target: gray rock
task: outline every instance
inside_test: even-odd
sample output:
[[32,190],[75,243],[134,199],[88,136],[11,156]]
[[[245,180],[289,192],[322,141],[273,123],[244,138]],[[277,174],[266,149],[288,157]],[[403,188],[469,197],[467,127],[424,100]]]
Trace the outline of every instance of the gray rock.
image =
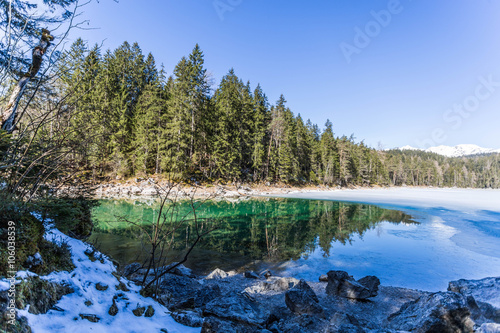
[[491,304],[483,302],[478,301],[476,302],[477,304],[479,309],[480,315],[488,321],[493,321],[497,323],[500,323],[500,309],[493,307]]
[[154,196],[158,195],[158,190],[154,187],[147,187],[142,190],[141,195],[148,196]]
[[112,302],[112,304],[108,311],[108,314],[112,316],[115,316],[118,312],[118,307],[117,307],[115,299],[113,299]]
[[136,309],[132,310],[133,314],[138,317],[141,317],[144,313],[146,309],[145,307],[139,307],[139,305]]
[[365,331],[360,327],[360,323],[354,316],[344,313],[337,312],[330,319],[329,326],[327,332],[330,333],[364,333]]
[[256,326],[263,324],[266,320],[268,314],[256,304],[251,302],[246,298],[240,295],[231,296],[224,296],[213,300],[206,305],[202,315],[206,316],[210,316],[225,320]]
[[327,294],[352,299],[361,300],[365,300],[368,298],[376,296],[380,282],[378,278],[374,276],[367,276],[357,281],[351,276],[349,276],[347,272],[341,271],[330,271],[327,273],[328,279],[328,284],[326,288]]
[[300,282],[290,290],[286,292],[285,297],[285,302],[287,306],[292,312],[300,314],[312,314],[323,315],[323,308],[319,304],[318,298],[314,292],[310,287],[304,280],[300,280]]
[[[193,274],[191,269],[186,267],[182,264],[181,264],[176,267],[170,270],[170,273],[173,274],[181,276],[185,276],[193,278],[197,277]],[[160,271],[164,271],[177,264],[177,262],[174,262],[160,269]]]
[[330,295],[338,295],[341,284],[346,280],[353,279],[347,272],[343,271],[329,271],[327,274],[327,280],[328,284],[326,288],[326,293]]
[[282,278],[276,277],[270,277],[268,281],[263,281],[253,286],[246,288],[245,291],[249,293],[256,293],[277,292],[281,292],[286,291],[298,284],[299,280],[292,278],[286,277]]
[[239,192],[235,191],[227,191],[224,193],[224,197],[227,198],[238,198],[242,195]]
[[358,280],[357,282],[364,286],[368,289],[370,293],[369,297],[373,297],[377,296],[378,292],[378,288],[380,284],[380,280],[375,276],[367,276]]
[[149,305],[147,308],[145,313],[145,317],[151,317],[155,314],[155,310],[154,310],[153,306]]
[[466,300],[462,295],[452,292],[440,292],[421,297],[416,300],[404,304],[399,311],[388,317],[389,328],[400,330],[409,331],[417,333],[432,332],[452,333],[457,332],[473,332],[474,323],[470,316],[471,314],[467,306]]
[[324,274],[320,276],[319,279],[320,282],[328,282],[328,276],[325,274]]
[[466,280],[462,279],[457,281],[451,281],[448,287],[448,291],[451,291],[459,293],[465,296],[473,296],[476,301],[485,302],[490,304],[497,308],[500,308],[500,277],[492,277],[479,280]]
[[307,314],[303,314],[301,315],[292,317],[291,319],[287,320],[280,321],[277,326],[278,332],[297,333],[310,333],[325,332],[328,324],[326,320]]
[[172,309],[180,308],[184,308],[187,306],[192,306],[195,296],[202,286],[197,280],[183,276],[179,276],[167,273],[160,281],[158,291],[158,297],[161,303]]
[[131,193],[129,194],[137,195],[141,193],[142,191],[142,189],[140,187],[136,186],[132,186],[129,191]]
[[105,291],[110,287],[106,285],[99,282],[99,284],[98,282],[95,286],[98,291]]
[[101,318],[94,314],[79,314],[79,316],[83,319],[85,319],[91,322],[95,323],[99,322]]
[[251,271],[246,271],[244,274],[245,278],[258,279],[259,277],[255,272]]
[[250,333],[258,332],[255,327],[240,323],[236,323],[231,321],[225,320],[219,318],[209,317],[204,320],[202,327],[201,333]]
[[135,262],[124,267],[123,272],[123,276],[127,277],[138,271],[142,268],[142,265],[138,263]]
[[37,252],[32,256],[28,256],[25,263],[24,264],[25,267],[30,268],[42,265],[44,264],[43,258],[41,256],[39,252]]
[[178,310],[171,312],[171,314],[172,318],[177,322],[186,326],[193,327],[201,327],[203,323],[203,318],[199,313],[192,311]]
[[273,275],[271,271],[270,270],[266,270],[259,275],[263,276],[267,279],[271,277]]
[[217,268],[209,274],[205,279],[221,279],[225,278],[229,276],[229,274],[221,269]]
[[208,286],[205,286],[198,290],[195,296],[194,301],[194,307],[196,308],[200,308],[204,306],[210,302],[218,297],[222,296],[220,288],[218,285],[212,285]]
[[474,332],[479,333],[500,333],[500,324],[494,323],[486,323],[484,324],[483,324]]

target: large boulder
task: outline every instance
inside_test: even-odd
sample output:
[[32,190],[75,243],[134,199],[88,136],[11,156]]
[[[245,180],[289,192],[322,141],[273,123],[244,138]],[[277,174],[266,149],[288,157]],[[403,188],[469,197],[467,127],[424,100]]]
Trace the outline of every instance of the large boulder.
[[194,301],[194,307],[197,308],[201,308],[213,300],[221,296],[222,296],[221,290],[219,286],[220,285],[214,284],[216,285],[205,286],[198,290],[195,296]]
[[198,291],[202,289],[202,285],[196,280],[188,277],[175,275],[168,273],[164,275],[159,284],[158,297],[161,303],[167,306],[170,310],[189,307],[193,305],[195,297]]
[[452,292],[439,292],[417,298],[419,299],[404,304],[399,311],[389,316],[388,321],[388,327],[397,330],[410,331],[413,333],[429,333],[433,332],[450,333],[461,332],[465,333],[469,332],[472,333],[474,324],[471,318],[471,314],[468,308],[466,299],[462,295]]
[[285,293],[285,302],[287,306],[291,311],[295,313],[302,314],[323,315],[323,308],[319,305],[319,301],[317,296],[307,283],[302,279],[298,284]]
[[209,274],[205,279],[222,279],[235,275],[236,273],[232,271],[228,272],[225,272],[224,270],[217,268]]
[[203,314],[206,317],[215,317],[222,320],[259,327],[265,323],[268,315],[264,309],[260,308],[257,303],[252,302],[242,295],[226,295],[217,298],[206,304]]
[[378,278],[374,276],[367,276],[357,281],[345,271],[330,271],[327,273],[328,279],[328,283],[326,289],[327,294],[352,299],[361,300],[365,300],[368,298],[377,296],[378,288],[380,282]]
[[300,282],[297,279],[288,277],[269,277],[267,281],[263,281],[252,286],[246,288],[245,291],[249,293],[259,293],[261,294],[269,292],[281,292],[286,291],[298,284]]
[[500,308],[500,277],[492,277],[479,280],[466,280],[462,279],[455,281],[449,282],[448,291],[451,291],[459,293],[465,296],[473,296],[476,301],[489,303],[490,304],[497,308]]
[[463,279],[449,282],[448,291],[459,293],[469,300],[469,308],[473,315],[473,319],[477,322],[494,321],[500,324],[500,277],[491,277],[478,280],[467,280]]

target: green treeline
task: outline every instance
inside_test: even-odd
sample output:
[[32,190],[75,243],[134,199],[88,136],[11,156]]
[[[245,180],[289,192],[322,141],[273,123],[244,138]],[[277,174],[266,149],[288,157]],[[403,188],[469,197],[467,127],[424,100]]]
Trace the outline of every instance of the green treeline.
[[152,54],[145,56],[138,45],[125,42],[115,50],[102,53],[98,47],[89,49],[83,41],[77,40],[59,63],[60,77],[56,86],[64,98],[74,141],[80,144],[72,156],[74,164],[94,177],[147,175],[160,174],[179,180],[263,182],[312,183],[337,186],[360,185],[421,185],[475,187],[499,187],[500,163],[497,155],[462,159],[449,159],[433,154],[394,151],[382,152],[368,147],[362,142],[356,143],[353,137],[335,137],[332,122],[327,121],[323,129],[290,111],[282,94],[275,104],[270,104],[260,85],[253,88],[230,69],[215,89],[204,65],[204,55],[197,44],[189,56],[182,58],[176,66],[172,76],[167,77],[163,68],[158,69]]

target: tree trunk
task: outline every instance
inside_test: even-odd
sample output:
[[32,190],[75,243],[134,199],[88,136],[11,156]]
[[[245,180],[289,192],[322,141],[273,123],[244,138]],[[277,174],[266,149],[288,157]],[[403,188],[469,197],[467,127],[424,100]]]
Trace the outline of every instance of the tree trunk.
[[32,50],[32,64],[29,71],[20,79],[14,89],[7,105],[3,111],[0,120],[2,129],[10,133],[14,130],[15,121],[18,104],[24,92],[26,85],[38,72],[41,66],[42,61],[42,57],[50,45],[50,43],[54,38],[47,29],[42,29],[42,36],[38,45]]

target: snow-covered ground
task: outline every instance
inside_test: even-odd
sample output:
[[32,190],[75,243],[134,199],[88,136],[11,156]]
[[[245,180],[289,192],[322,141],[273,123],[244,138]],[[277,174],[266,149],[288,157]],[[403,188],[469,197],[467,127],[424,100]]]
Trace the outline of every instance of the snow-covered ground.
[[345,270],[357,278],[367,275],[377,275],[381,280],[382,284],[420,289],[432,291],[445,290],[449,281],[459,279],[478,279],[490,276],[500,276],[500,190],[405,188],[338,190],[327,192],[292,193],[284,196],[294,198],[332,200],[376,204],[386,208],[402,210],[413,216],[421,225],[394,224],[387,222],[380,223],[375,229],[367,231],[362,237],[355,236],[351,244],[345,245],[334,243],[328,257],[319,248],[301,260],[286,262],[283,266],[285,274],[310,280],[316,280],[319,275],[333,269]]
[[[121,282],[126,284],[130,291],[117,291],[114,287],[120,283],[111,273],[116,271],[113,264],[105,256],[102,263],[98,260],[92,263],[84,252],[88,249],[88,245],[78,240],[69,237],[54,228],[47,232],[46,239],[57,242],[66,241],[71,248],[72,260],[77,268],[71,272],[57,272],[41,278],[54,282],[65,283],[74,288],[74,293],[63,296],[56,306],[64,311],[50,310],[45,314],[36,315],[28,313],[28,309],[17,311],[21,315],[27,317],[29,324],[35,333],[78,332],[100,332],[107,333],[114,332],[118,333],[129,332],[159,332],[162,328],[170,332],[185,333],[200,332],[200,328],[193,328],[180,325],[172,319],[167,308],[157,303],[150,298],[144,298],[139,293],[139,288],[122,277]],[[131,311],[139,307],[146,307],[151,306],[155,309],[153,317],[136,317]],[[118,313],[114,316],[109,315],[108,311],[112,304],[113,296],[120,293],[124,294],[116,299]],[[94,323],[80,317],[79,314],[91,314],[101,318],[99,322]],[[7,290],[9,285],[7,281],[0,281],[0,290]],[[108,286],[108,290],[100,291],[95,288],[97,283]],[[26,276],[26,272],[18,272],[18,277]],[[88,299],[93,304],[89,306],[84,304]]]
[[444,156],[451,157],[467,156],[481,154],[487,154],[500,153],[500,149],[487,148],[483,148],[476,145],[470,144],[462,144],[455,146],[448,146],[442,145],[425,149],[417,148],[408,145],[395,149],[404,150],[419,150],[439,154]]

